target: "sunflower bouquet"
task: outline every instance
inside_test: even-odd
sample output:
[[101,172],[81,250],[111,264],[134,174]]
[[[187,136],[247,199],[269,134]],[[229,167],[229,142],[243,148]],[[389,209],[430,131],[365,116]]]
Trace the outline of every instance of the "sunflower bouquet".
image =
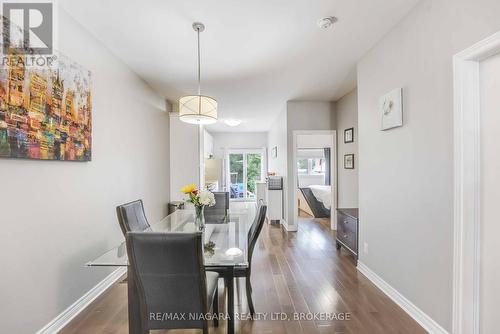
[[194,207],[214,206],[216,203],[214,194],[212,192],[205,190],[198,190],[195,184],[191,184],[181,188],[181,192],[189,196],[188,197],[187,201],[193,203]]
[[199,227],[200,231],[204,229],[205,222],[204,215],[204,210],[205,206],[214,206],[216,203],[214,194],[209,191],[205,190],[198,190],[195,184],[191,184],[182,188],[181,191],[188,196],[187,202],[191,202],[195,207],[196,217],[195,224]]

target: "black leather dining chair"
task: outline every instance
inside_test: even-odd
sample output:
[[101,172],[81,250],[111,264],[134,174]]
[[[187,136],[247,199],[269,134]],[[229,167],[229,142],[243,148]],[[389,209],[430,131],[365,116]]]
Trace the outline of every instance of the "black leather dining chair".
[[215,198],[216,204],[211,207],[205,207],[204,211],[205,217],[207,223],[222,223],[225,221],[229,208],[229,192],[213,192]]
[[127,232],[134,231],[143,231],[150,227],[145,214],[143,203],[141,199],[121,205],[116,207],[116,210],[121,230],[125,236]]
[[263,227],[266,217],[267,205],[259,205],[254,221],[248,233],[248,262],[249,264],[247,268],[237,268],[235,271],[235,277],[245,277],[246,285],[246,294],[250,312],[252,316],[255,315],[255,311],[252,298],[251,274],[252,260],[253,252],[259,236]]
[[[137,288],[137,292],[141,317],[141,333],[149,333],[150,330],[165,329],[197,328],[202,329],[204,334],[208,334],[208,323],[207,316],[212,308],[213,314],[218,314],[218,291],[217,286],[218,274],[214,272],[205,272],[203,259],[202,240],[202,233],[169,233],[127,232],[126,239],[128,258]],[[214,317],[214,325],[218,327],[218,321]]]

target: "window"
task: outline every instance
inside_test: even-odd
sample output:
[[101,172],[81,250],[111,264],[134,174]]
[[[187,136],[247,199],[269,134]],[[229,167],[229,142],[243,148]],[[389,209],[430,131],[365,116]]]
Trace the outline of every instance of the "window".
[[314,159],[309,159],[311,164],[310,174],[324,174],[325,170],[325,159],[323,158],[318,158]]
[[298,162],[298,174],[308,174],[308,159],[299,159]]
[[298,173],[300,175],[313,175],[324,174],[325,172],[325,159],[323,158],[302,158],[304,159],[299,159],[297,163]]

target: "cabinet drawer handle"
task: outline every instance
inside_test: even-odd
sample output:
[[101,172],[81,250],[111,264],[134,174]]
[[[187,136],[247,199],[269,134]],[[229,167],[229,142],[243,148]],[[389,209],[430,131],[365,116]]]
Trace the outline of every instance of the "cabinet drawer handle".
[[344,220],[344,224],[348,224],[350,222],[348,220]]

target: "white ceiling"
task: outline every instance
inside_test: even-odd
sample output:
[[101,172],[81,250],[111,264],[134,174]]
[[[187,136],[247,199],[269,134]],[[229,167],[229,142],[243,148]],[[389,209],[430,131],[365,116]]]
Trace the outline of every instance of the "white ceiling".
[[[134,1],[112,0],[59,0],[61,6],[156,90],[168,99],[176,100],[182,95],[196,93],[196,35],[190,25],[197,20],[206,24],[206,30],[201,34],[202,54],[202,93],[217,98],[219,105],[219,123],[209,126],[212,131],[266,131],[288,100],[336,100],[356,86],[356,62],[416,4],[418,0],[200,0],[150,0]],[[316,24],[317,19],[332,15],[340,19],[332,29],[322,31]],[[240,126],[232,128],[220,121],[226,118],[235,118],[244,120]]]

